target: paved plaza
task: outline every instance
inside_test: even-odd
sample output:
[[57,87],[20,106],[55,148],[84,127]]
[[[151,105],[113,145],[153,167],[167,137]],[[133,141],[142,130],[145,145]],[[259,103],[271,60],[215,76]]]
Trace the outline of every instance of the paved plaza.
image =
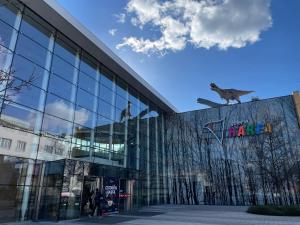
[[101,218],[85,218],[73,220],[54,222],[30,222],[18,223],[26,225],[30,224],[37,225],[78,225],[87,224],[89,225],[100,224],[109,225],[107,224],[130,225],[300,225],[300,217],[289,217],[267,216],[249,214],[244,211],[248,208],[246,207],[218,206],[205,206],[171,205],[164,205],[160,206],[151,206],[132,213],[114,215]]

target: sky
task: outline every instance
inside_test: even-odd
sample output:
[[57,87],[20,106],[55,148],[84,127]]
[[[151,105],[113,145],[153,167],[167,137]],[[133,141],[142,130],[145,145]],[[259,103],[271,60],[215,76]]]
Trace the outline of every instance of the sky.
[[116,54],[132,68],[181,112],[206,108],[195,101],[199,97],[220,103],[224,103],[217,93],[210,90],[209,84],[213,82],[222,88],[231,88],[255,91],[254,93],[241,97],[242,102],[250,101],[253,96],[262,99],[287,95],[300,89],[300,23],[300,0],[154,0],[57,0],[67,11],[90,30]]

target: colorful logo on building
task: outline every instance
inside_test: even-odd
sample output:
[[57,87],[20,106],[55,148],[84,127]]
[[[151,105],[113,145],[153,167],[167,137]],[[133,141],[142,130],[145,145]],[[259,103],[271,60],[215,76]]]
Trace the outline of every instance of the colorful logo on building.
[[260,123],[254,124],[247,123],[238,125],[231,126],[228,130],[228,137],[236,137],[251,136],[263,134],[268,134],[272,133],[272,127],[270,123]]

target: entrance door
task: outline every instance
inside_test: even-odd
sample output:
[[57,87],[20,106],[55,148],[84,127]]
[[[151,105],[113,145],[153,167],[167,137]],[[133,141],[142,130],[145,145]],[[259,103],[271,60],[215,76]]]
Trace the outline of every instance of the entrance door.
[[100,191],[101,190],[102,184],[102,177],[99,177],[85,176],[84,179],[81,204],[81,216],[87,216],[92,214],[95,204],[94,202],[94,198],[96,191],[97,187]]

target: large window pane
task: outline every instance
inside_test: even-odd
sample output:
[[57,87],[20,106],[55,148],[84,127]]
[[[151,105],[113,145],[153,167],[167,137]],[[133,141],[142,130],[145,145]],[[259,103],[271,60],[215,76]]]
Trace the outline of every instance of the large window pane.
[[0,20],[0,45],[2,45],[6,47],[7,48],[11,47],[10,46],[11,39],[13,34],[17,35],[16,34],[16,31],[11,27],[5,23]]
[[129,100],[132,104],[133,105],[137,107],[139,103],[138,96],[138,92],[134,91],[136,90],[130,89],[129,90]]
[[51,138],[47,137],[41,137],[39,145],[38,158],[38,159],[51,161],[56,160],[58,160],[64,158],[69,158],[71,143],[64,140]]
[[102,84],[108,88],[112,90],[113,88],[113,83],[114,77],[111,72],[104,68],[102,68],[101,73],[101,84]]
[[14,26],[15,21],[16,19],[16,15],[18,11],[17,6],[16,8],[13,4],[9,4],[9,1],[5,0],[2,0],[0,6],[0,19],[4,21],[9,24],[9,25]]
[[98,108],[98,114],[99,114],[109,119],[112,119],[113,118],[112,113],[113,112],[112,109],[113,106],[99,99]]
[[75,84],[76,80],[75,78],[76,72],[76,68],[62,59],[54,55],[53,57],[52,66],[52,72],[71,82]]
[[42,131],[44,135],[50,135],[57,138],[63,138],[67,141],[71,141],[72,129],[72,123],[69,122],[52,116],[48,115],[45,114],[44,116],[42,128]]
[[116,107],[121,110],[122,110],[126,109],[128,105],[128,101],[122,97],[121,97],[118,95],[116,95]]
[[77,95],[77,104],[91,111],[94,111],[94,102],[96,99],[96,97],[83,90],[79,89],[78,88]]
[[82,108],[76,105],[75,116],[74,122],[83,126],[88,127],[93,129],[93,120],[95,120],[96,114],[93,113],[89,111],[84,108]]
[[54,53],[62,58],[74,66],[77,67],[76,62],[76,57],[78,53],[79,49],[78,47],[60,33],[58,33],[57,36],[58,36],[56,39],[54,49]]
[[96,79],[97,71],[97,62],[90,56],[87,53],[83,52],[83,53],[80,65],[80,70],[82,71],[93,78]]
[[51,74],[49,84],[48,91],[57,95],[67,100],[67,101],[74,102],[74,96],[72,95],[76,94],[74,92],[76,87],[74,85],[67,81],[53,74]]
[[[15,78],[13,81],[12,88],[7,90],[5,98],[5,100],[10,101],[16,102],[29,107],[32,108],[42,110],[42,109],[39,104],[40,104],[40,97],[41,99],[45,95],[45,91],[42,90],[30,84],[26,85],[24,82],[19,80]],[[18,87],[22,88],[18,91],[15,91],[14,87]]]
[[33,132],[38,133],[39,131],[41,120],[41,113],[37,111],[15,104],[12,103],[8,104],[4,104],[3,107],[1,116],[1,120],[4,121],[5,126],[11,127],[16,129],[20,129],[24,130],[28,132]]
[[99,97],[103,100],[107,102],[107,103],[114,104],[113,100],[113,96],[114,94],[112,90],[102,85],[101,84]]
[[49,42],[49,36],[50,38],[52,31],[53,33],[53,29],[41,19],[30,11],[30,10],[26,8],[24,14],[21,25],[20,31],[28,36],[46,48],[48,48]]
[[43,67],[45,67],[45,64],[48,51],[44,48],[42,47],[38,44],[28,38],[23,35],[20,34],[18,39],[16,52],[18,53],[16,54],[20,54],[31,60],[37,64]]
[[127,97],[127,85],[122,81],[118,79],[116,83],[116,93],[120,96],[126,99]]
[[79,79],[78,86],[83,89],[94,95],[95,93],[96,84],[96,80],[95,80],[89,76],[84,73],[80,72],[79,77]]
[[74,106],[73,104],[58,97],[54,95],[48,94],[45,108],[45,112],[51,115],[53,115],[62,118],[66,120],[71,121],[73,120],[74,110]]
[[45,77],[48,73],[48,71],[26,59],[23,57],[15,54],[14,58],[11,71],[12,71],[11,75],[25,81],[30,81],[31,84],[41,88],[45,88],[47,87],[43,87],[43,80],[47,78]]
[[9,72],[10,67],[11,63],[11,60],[13,55],[11,51],[0,45],[0,70],[5,72]]

